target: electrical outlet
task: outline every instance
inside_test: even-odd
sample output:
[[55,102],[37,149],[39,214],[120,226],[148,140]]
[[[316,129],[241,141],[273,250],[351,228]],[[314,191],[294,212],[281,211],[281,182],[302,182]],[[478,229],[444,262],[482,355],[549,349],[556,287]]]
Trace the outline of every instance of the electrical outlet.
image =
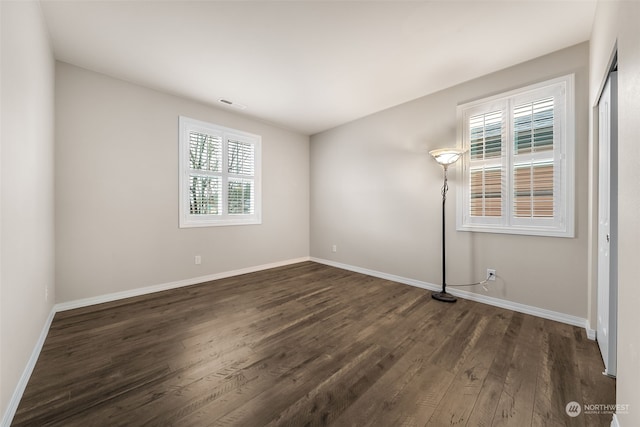
[[494,269],[487,269],[487,274],[486,276],[489,281],[495,281],[496,279],[496,270]]
[[202,260],[201,261],[201,257],[200,255],[196,255],[195,258],[195,263],[196,265],[200,265]]
[[332,247],[332,252],[335,253],[337,252],[337,245],[334,244]]

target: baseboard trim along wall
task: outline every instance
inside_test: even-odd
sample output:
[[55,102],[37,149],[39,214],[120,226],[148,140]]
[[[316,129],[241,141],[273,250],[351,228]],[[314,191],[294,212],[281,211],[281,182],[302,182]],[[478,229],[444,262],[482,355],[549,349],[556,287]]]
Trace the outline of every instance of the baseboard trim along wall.
[[56,312],[56,306],[53,306],[46,320],[39,337],[29,358],[17,385],[11,398],[8,406],[5,412],[0,425],[3,427],[9,427],[14,417],[21,399],[31,375],[34,369],[39,356]]
[[[595,339],[595,331],[591,329],[587,319],[567,314],[497,298],[457,289],[452,289],[448,288],[447,291],[456,296],[461,298],[507,309],[518,312],[556,321],[574,326],[585,328],[587,337],[592,340]],[[311,261],[363,274],[409,285],[433,291],[437,291],[441,290],[441,286],[435,284],[377,271],[341,263],[319,258],[311,257]]]

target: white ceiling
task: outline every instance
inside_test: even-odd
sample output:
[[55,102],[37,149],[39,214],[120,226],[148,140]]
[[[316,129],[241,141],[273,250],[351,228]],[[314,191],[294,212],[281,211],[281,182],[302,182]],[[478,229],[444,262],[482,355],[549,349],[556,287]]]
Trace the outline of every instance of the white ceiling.
[[43,12],[50,32],[56,59],[129,81],[217,106],[220,97],[248,106],[241,113],[307,134],[313,134],[419,97],[589,39],[595,10],[595,0],[529,0],[349,1],[78,1],[42,0]]

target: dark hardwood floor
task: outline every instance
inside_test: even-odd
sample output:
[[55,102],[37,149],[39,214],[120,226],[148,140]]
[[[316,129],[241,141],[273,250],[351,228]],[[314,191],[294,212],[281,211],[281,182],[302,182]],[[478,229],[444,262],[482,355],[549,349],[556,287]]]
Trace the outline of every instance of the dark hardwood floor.
[[302,426],[321,425],[350,426],[609,426],[611,414],[581,414],[573,419],[565,413],[566,403],[595,404],[615,403],[615,381],[602,375],[603,365],[595,342],[587,340],[583,329],[466,300],[451,305],[433,300],[428,291],[310,262],[298,264],[164,292],[58,313],[55,318],[13,422],[14,426],[212,426]]

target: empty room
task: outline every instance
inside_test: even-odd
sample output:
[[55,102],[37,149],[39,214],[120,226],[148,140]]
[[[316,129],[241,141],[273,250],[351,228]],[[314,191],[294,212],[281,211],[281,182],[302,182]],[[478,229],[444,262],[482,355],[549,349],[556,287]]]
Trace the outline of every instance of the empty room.
[[637,243],[640,232],[640,2],[627,0],[241,1],[149,0],[0,0],[0,426],[594,426],[633,427],[640,425],[640,294]]

